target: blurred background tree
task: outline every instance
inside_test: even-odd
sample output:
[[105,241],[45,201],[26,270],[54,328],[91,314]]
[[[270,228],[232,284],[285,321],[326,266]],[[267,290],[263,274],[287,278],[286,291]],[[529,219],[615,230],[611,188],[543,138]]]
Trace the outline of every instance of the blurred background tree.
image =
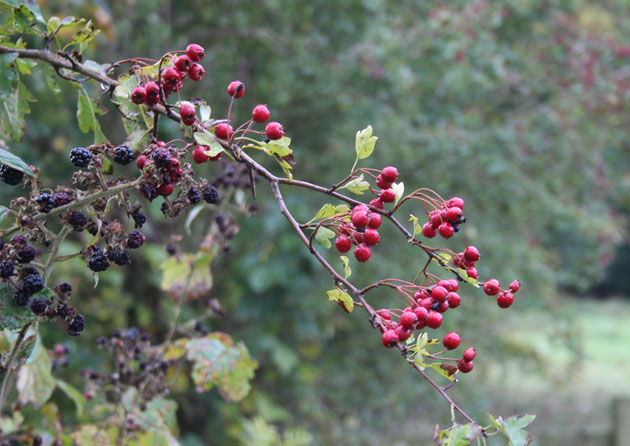
[[[550,435],[558,426],[582,425],[587,412],[596,429],[605,430],[608,398],[620,390],[602,389],[601,372],[614,382],[627,359],[611,372],[603,366],[614,350],[604,348],[614,331],[616,347],[630,340],[630,333],[614,325],[630,313],[626,303],[574,300],[574,294],[599,298],[606,293],[628,293],[628,214],[630,210],[630,4],[623,0],[474,1],[429,2],[370,0],[293,2],[288,0],[188,2],[146,0],[108,1],[59,0],[39,2],[47,15],[91,17],[103,32],[87,57],[104,63],[133,56],[155,57],[194,41],[206,47],[206,79],[189,95],[203,97],[219,111],[229,103],[224,87],[235,78],[246,83],[247,93],[238,105],[236,119],[244,119],[255,104],[265,101],[293,139],[298,177],[329,185],[346,174],[354,158],[354,131],[371,123],[380,138],[372,166],[397,165],[407,186],[429,186],[445,196],[460,195],[466,200],[467,225],[447,246],[456,249],[472,243],[482,250],[481,278],[495,272],[503,281],[518,277],[525,284],[513,313],[506,316],[475,289],[463,293],[465,307],[450,319],[444,330],[458,329],[481,353],[475,372],[455,392],[473,402],[479,415],[494,407],[546,414],[548,399],[558,397],[560,415],[539,418],[533,430]],[[260,364],[251,394],[239,405],[227,404],[215,395],[197,395],[180,382],[179,419],[184,445],[225,444],[230,440],[244,442],[271,423],[283,428],[299,426],[309,432],[315,444],[415,444],[433,430],[432,421],[448,419],[448,411],[436,404],[433,393],[395,358],[379,351],[379,341],[368,325],[344,314],[324,296],[329,279],[308,256],[272,204],[270,192],[261,188],[257,202],[259,216],[240,221],[241,231],[215,267],[213,296],[227,313],[209,323],[213,330],[227,330],[237,339],[243,339]],[[77,264],[55,272],[82,274],[81,298],[99,324],[71,343],[73,368],[102,362],[93,350],[93,338],[116,327],[138,325],[160,334],[174,305],[159,292],[159,263],[167,256],[163,245],[155,243],[130,269],[103,273],[99,289],[91,292],[90,275]],[[18,155],[42,167],[52,181],[68,178],[72,166],[58,162],[74,146],[92,142],[74,126],[75,101],[51,97],[43,81],[32,86],[38,100]],[[378,259],[354,270],[367,281],[375,275],[413,277],[419,266],[406,263],[407,246],[390,250],[381,242]],[[288,199],[298,217],[309,218],[322,203],[297,192]],[[156,202],[150,240],[160,240],[159,233],[175,229],[184,234],[184,221],[163,221]],[[114,143],[123,137],[118,117],[113,110],[100,119],[105,133]],[[185,307],[186,317],[195,317],[201,302]],[[183,250],[198,243],[194,235],[183,242]],[[161,139],[178,138],[175,125]],[[58,373],[77,383],[77,377],[61,369]],[[587,381],[579,392],[572,388],[578,379]]]

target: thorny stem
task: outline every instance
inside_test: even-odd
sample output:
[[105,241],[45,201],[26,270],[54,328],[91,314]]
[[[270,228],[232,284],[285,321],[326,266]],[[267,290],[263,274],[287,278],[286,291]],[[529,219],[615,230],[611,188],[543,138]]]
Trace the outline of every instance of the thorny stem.
[[30,326],[30,322],[23,326],[19,333],[17,338],[13,349],[10,354],[6,367],[4,371],[4,375],[0,387],[0,414],[4,406],[8,384],[11,372],[11,369],[21,348],[22,343]]

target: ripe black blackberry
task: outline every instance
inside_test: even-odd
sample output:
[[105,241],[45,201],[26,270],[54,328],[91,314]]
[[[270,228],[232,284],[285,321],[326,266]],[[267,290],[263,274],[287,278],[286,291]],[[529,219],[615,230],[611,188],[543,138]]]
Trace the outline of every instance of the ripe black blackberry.
[[13,296],[13,297],[15,304],[19,306],[26,306],[28,303],[29,298],[24,291],[17,289]]
[[131,148],[125,145],[120,145],[115,149],[114,160],[117,164],[126,165],[134,161],[134,156],[133,152]]
[[153,186],[150,185],[146,183],[141,183],[140,186],[140,191],[149,201],[153,201],[158,195],[157,189]]
[[24,264],[31,262],[35,257],[35,249],[31,246],[27,244],[17,251],[16,256],[18,262]]
[[129,233],[127,241],[127,247],[130,249],[135,249],[140,248],[143,244],[145,242],[146,238],[143,233],[137,230],[134,230]]
[[94,272],[99,272],[104,271],[108,269],[110,265],[106,257],[101,250],[97,250],[99,251],[94,251],[88,260],[88,268]]
[[131,215],[134,220],[135,225],[135,229],[140,229],[145,224],[147,219],[146,215],[139,210],[135,210]]
[[31,302],[30,307],[34,314],[41,314],[45,313],[48,307],[49,302],[45,299],[39,298],[33,298]]
[[212,186],[208,186],[202,191],[204,201],[205,201],[210,204],[218,204],[220,200],[219,192],[216,188]]
[[123,266],[131,264],[130,258],[128,252],[119,248],[117,248],[112,250],[108,250],[107,255],[108,260],[118,265]]
[[90,151],[82,147],[78,147],[71,150],[70,155],[70,159],[72,164],[77,167],[83,168],[87,168],[93,156]]
[[12,262],[7,260],[6,260],[0,263],[0,278],[6,279],[13,275],[14,273],[14,266]]
[[160,148],[156,150],[151,154],[152,161],[153,160],[158,168],[168,168],[172,160],[171,154],[168,149],[164,148]]
[[40,291],[44,288],[44,284],[43,280],[38,272],[33,274],[28,274],[22,279],[20,289],[29,297],[35,294]]
[[37,196],[36,201],[40,206],[40,211],[44,213],[47,213],[51,211],[54,207],[54,199],[52,194],[48,193],[42,193]]
[[77,313],[73,320],[68,324],[67,329],[67,333],[71,336],[77,336],[81,334],[85,327],[85,320],[83,314]]
[[5,183],[9,185],[15,185],[19,184],[22,180],[24,176],[23,172],[12,167],[6,164],[2,164],[0,167],[0,179]]
[[64,282],[55,287],[55,289],[60,293],[64,294],[71,293],[72,291],[72,287],[69,283],[65,282]]
[[191,204],[195,204],[201,201],[202,197],[198,189],[194,187],[192,187],[188,192],[187,197]]
[[53,193],[54,207],[59,207],[67,204],[71,202],[72,201],[72,197],[68,194],[64,192],[58,192],[54,194]]
[[89,221],[86,215],[80,212],[76,211],[72,212],[68,218],[68,223],[73,227],[75,231],[79,231],[83,230],[83,228]]
[[26,237],[22,234],[17,234],[11,238],[10,242],[13,246],[17,248],[23,246],[27,243],[27,241]]

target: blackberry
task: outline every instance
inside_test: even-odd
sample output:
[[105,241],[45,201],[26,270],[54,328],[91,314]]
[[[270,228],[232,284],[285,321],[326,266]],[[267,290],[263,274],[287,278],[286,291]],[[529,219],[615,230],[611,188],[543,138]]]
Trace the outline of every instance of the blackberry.
[[75,231],[79,231],[83,230],[83,228],[89,221],[87,217],[83,213],[75,211],[76,212],[72,212],[68,218],[68,223],[73,227]]
[[101,335],[96,338],[96,343],[98,346],[102,346],[106,344],[108,341],[108,339],[104,336]]
[[210,204],[218,204],[220,200],[219,192],[216,188],[212,186],[208,186],[202,191],[204,201],[205,201]]
[[39,435],[37,435],[33,437],[32,446],[42,446],[43,442],[43,440],[41,436]]
[[134,220],[136,230],[137,229],[142,228],[142,227],[146,222],[147,218],[146,215],[138,210],[135,210],[131,215]]
[[79,147],[71,150],[70,155],[70,159],[72,164],[77,167],[83,168],[87,168],[93,156],[91,152],[84,148]]
[[143,195],[150,201],[153,201],[158,195],[157,189],[154,187],[150,185],[145,183],[141,183],[140,186],[140,190]]
[[47,310],[49,302],[45,299],[39,298],[33,298],[31,302],[30,307],[34,314],[42,314]]
[[116,248],[107,252],[107,256],[108,260],[118,265],[123,266],[131,264],[130,258],[128,252],[120,248]]
[[0,179],[5,183],[9,185],[18,185],[22,180],[24,176],[23,172],[12,167],[6,164],[2,164],[0,167]]
[[57,309],[57,313],[61,318],[65,318],[71,314],[70,308],[69,308],[67,304],[61,303],[63,304],[59,304]]
[[31,246],[27,244],[21,248],[17,253],[16,257],[18,262],[23,264],[31,262],[35,257],[35,249]]
[[88,258],[88,268],[94,272],[99,272],[107,270],[110,265],[105,255],[100,250],[95,252]]
[[134,161],[135,157],[131,148],[125,145],[121,145],[116,148],[114,156],[114,161],[119,164],[126,165]]
[[68,204],[72,201],[72,197],[68,194],[64,192],[58,192],[54,194],[53,193],[54,207],[59,207]]
[[7,260],[0,263],[0,278],[6,279],[13,275],[14,273],[14,266],[12,262]]
[[47,213],[51,211],[54,207],[54,199],[52,194],[48,193],[42,193],[37,196],[36,201],[40,206],[40,211],[44,213]]
[[44,284],[43,280],[39,274],[40,273],[30,274],[26,276],[22,280],[21,287],[20,287],[23,292],[29,297],[35,294],[40,291],[44,288]]
[[137,230],[134,230],[129,233],[127,241],[127,247],[130,249],[135,249],[140,248],[143,244],[145,242],[146,238],[143,233]]
[[11,238],[10,243],[15,247],[24,246],[27,242],[27,241],[26,237],[22,234],[17,234]]
[[72,291],[72,287],[69,283],[65,282],[60,284],[59,284],[57,288],[60,293],[71,293]]
[[20,290],[16,290],[16,291],[13,296],[14,301],[16,305],[21,306],[26,306],[28,303],[29,298],[24,291]]
[[159,148],[152,153],[151,158],[155,163],[157,167],[162,168],[168,168],[172,160],[171,154],[168,149],[164,148]]
[[202,198],[200,193],[199,192],[197,188],[192,187],[188,192],[187,197],[191,204],[195,204],[201,201]]
[[83,314],[77,313],[72,322],[68,324],[67,329],[67,333],[71,336],[78,336],[84,330],[85,326],[85,320]]
[[39,274],[39,272],[36,268],[32,267],[23,267],[20,272],[20,275],[22,278],[28,276],[26,275],[35,274]]

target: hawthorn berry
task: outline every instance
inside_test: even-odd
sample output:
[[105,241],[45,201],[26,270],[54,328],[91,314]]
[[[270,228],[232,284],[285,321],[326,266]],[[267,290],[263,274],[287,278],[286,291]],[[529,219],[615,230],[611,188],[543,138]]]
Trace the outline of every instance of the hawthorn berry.
[[0,278],[6,279],[13,275],[14,273],[14,266],[12,262],[7,260],[0,262]]
[[162,73],[162,78],[165,83],[172,87],[177,85],[181,78],[180,72],[176,68],[172,67],[167,67]]
[[186,125],[190,126],[195,122],[196,118],[196,113],[195,108],[192,104],[188,102],[184,102],[180,108],[180,114],[182,122]]
[[206,73],[205,69],[201,65],[197,63],[193,63],[188,70],[188,74],[191,80],[195,81],[199,81],[203,79],[204,78]]
[[355,227],[355,228],[359,229],[363,228],[367,226],[369,222],[369,220],[367,212],[363,211],[359,211],[352,214],[351,219],[352,223]]
[[206,148],[203,146],[198,146],[193,150],[192,155],[193,161],[198,164],[204,163],[208,161],[209,160],[209,156],[205,154]]
[[23,172],[10,166],[6,164],[2,164],[0,167],[0,179],[5,183],[9,185],[15,185],[19,184],[22,180],[24,176]]
[[94,272],[99,272],[107,270],[110,266],[109,262],[106,257],[101,250],[95,250],[89,258],[88,261],[88,268]]
[[457,365],[459,370],[463,373],[468,373],[472,371],[474,367],[473,361],[465,361],[462,359],[460,359]]
[[502,308],[506,308],[510,307],[513,303],[514,299],[514,295],[510,292],[501,292],[497,297],[497,304]]
[[432,238],[436,236],[437,235],[437,231],[432,225],[429,221],[423,224],[422,229],[422,235],[428,238]]
[[380,214],[376,213],[371,213],[368,218],[368,227],[369,227],[373,229],[377,229],[381,226],[382,222],[382,218]]
[[83,168],[87,168],[93,156],[91,152],[83,147],[78,147],[71,150],[70,155],[70,160],[73,165],[77,167]]
[[472,347],[468,347],[464,352],[462,357],[463,361],[467,362],[471,362],[475,359],[476,355],[476,350]]
[[398,177],[398,172],[396,168],[391,166],[388,166],[383,169],[380,175],[381,175],[383,179],[387,182],[392,183],[396,181]]
[[384,209],[384,206],[382,201],[379,200],[381,199],[376,198],[372,200],[371,200],[369,204],[370,207],[373,207],[382,210]]
[[463,212],[464,208],[464,200],[459,197],[453,197],[446,202],[447,206],[452,207],[456,207],[462,210]]
[[379,174],[376,179],[376,184],[379,188],[383,189],[387,189],[391,188],[392,184],[391,182],[388,182],[384,180],[381,174]]
[[521,286],[521,284],[519,280],[514,280],[514,281],[510,283],[509,288],[512,293],[516,293],[520,288]]
[[457,207],[451,207],[444,212],[444,218],[450,222],[455,223],[459,223],[463,215],[463,213],[461,209]]
[[140,248],[143,244],[145,242],[146,238],[144,234],[138,230],[133,230],[128,234],[127,243],[127,247],[130,249],[136,249]]
[[378,315],[383,319],[387,320],[391,320],[391,313],[389,310],[385,309],[379,309],[377,312]]
[[369,246],[374,246],[374,245],[378,244],[380,237],[379,232],[375,229],[369,228],[365,230],[364,235],[364,242]]
[[394,202],[396,198],[396,194],[393,189],[389,188],[390,189],[385,189],[380,192],[379,197],[380,201],[384,203],[389,203]]
[[395,330],[398,336],[399,342],[403,342],[407,340],[411,335],[411,330],[399,325]]
[[231,125],[224,123],[219,123],[215,128],[215,134],[218,138],[227,140],[228,139],[232,137],[233,133],[233,129]]
[[479,278],[478,277],[478,272],[476,268],[474,267],[470,267],[466,269],[466,273],[468,277],[475,279]]
[[494,279],[489,280],[483,284],[483,289],[486,294],[490,296],[495,295],[500,292],[500,284],[498,280]]
[[422,306],[418,306],[413,310],[417,317],[418,322],[422,322],[423,324],[426,319],[428,315],[428,310]]
[[418,303],[419,305],[427,310],[431,310],[433,307],[434,301],[433,299],[429,297],[427,297],[420,299],[420,301]]
[[447,311],[449,307],[448,302],[446,299],[445,301],[441,302],[435,302],[433,306],[436,312],[437,310],[439,313],[443,313]]
[[131,148],[125,145],[121,145],[116,148],[114,156],[114,161],[119,164],[124,165],[130,164],[135,159],[133,152]]
[[52,194],[48,193],[41,193],[36,197],[36,201],[40,206],[40,211],[44,213],[48,213],[54,208],[55,202]]
[[159,85],[155,82],[152,81],[145,84],[146,98],[146,103],[151,106],[156,105],[160,100],[160,92],[159,94],[160,89]]
[[455,279],[449,279],[447,280],[450,284],[450,288],[446,288],[450,290],[448,291],[452,291],[454,292],[458,290],[459,288],[459,284],[457,280]]
[[357,245],[357,246],[354,251],[355,258],[360,262],[365,262],[369,260],[372,254],[371,248],[362,242],[361,244]]
[[202,60],[205,56],[205,51],[203,47],[197,44],[192,43],[187,46],[186,51],[186,55],[190,60],[194,62],[198,62]]
[[431,328],[436,329],[440,327],[443,321],[443,317],[442,314],[436,311],[429,311],[427,316],[426,319],[426,325],[430,327]]
[[243,96],[245,91],[245,86],[242,82],[237,80],[238,81],[233,81],[228,85],[227,89],[227,93],[232,97],[236,99],[237,99]]
[[449,292],[447,298],[447,300],[449,308],[456,308],[460,305],[461,301],[461,297],[455,292]]
[[191,59],[186,55],[185,54],[179,56],[175,58],[174,63],[175,68],[179,71],[182,72],[187,72],[189,69],[192,63]]
[[207,186],[202,192],[203,200],[210,204],[218,204],[220,201],[220,196],[218,190],[213,186]]
[[265,133],[268,138],[272,140],[277,140],[281,139],[284,135],[284,130],[282,124],[274,121],[267,124],[265,128]]
[[468,246],[464,251],[464,257],[466,261],[473,262],[477,262],[480,258],[480,254],[477,248],[473,246]]
[[448,222],[443,222],[438,228],[439,233],[443,238],[447,239],[452,237],[455,231],[453,226]]
[[448,290],[445,288],[441,286],[435,286],[431,291],[431,298],[432,298],[437,301],[442,302],[446,299],[448,294]]
[[399,319],[399,322],[401,326],[407,329],[413,329],[418,320],[418,317],[415,312],[411,311],[406,311],[401,314],[401,315]]
[[252,120],[258,123],[262,123],[266,122],[269,118],[270,116],[270,112],[267,106],[263,104],[258,104],[260,105],[255,106],[253,110],[252,111]]
[[394,330],[392,329],[388,329],[383,333],[382,338],[382,343],[386,348],[390,348],[396,345],[399,341],[399,337],[398,333]]
[[343,236],[340,236],[336,238],[335,242],[335,246],[339,252],[343,253],[348,252],[351,248],[351,242],[347,237]]
[[443,339],[443,343],[445,347],[449,350],[451,350],[455,349],[459,346],[460,342],[460,337],[457,333],[453,332],[450,332],[445,335]]

